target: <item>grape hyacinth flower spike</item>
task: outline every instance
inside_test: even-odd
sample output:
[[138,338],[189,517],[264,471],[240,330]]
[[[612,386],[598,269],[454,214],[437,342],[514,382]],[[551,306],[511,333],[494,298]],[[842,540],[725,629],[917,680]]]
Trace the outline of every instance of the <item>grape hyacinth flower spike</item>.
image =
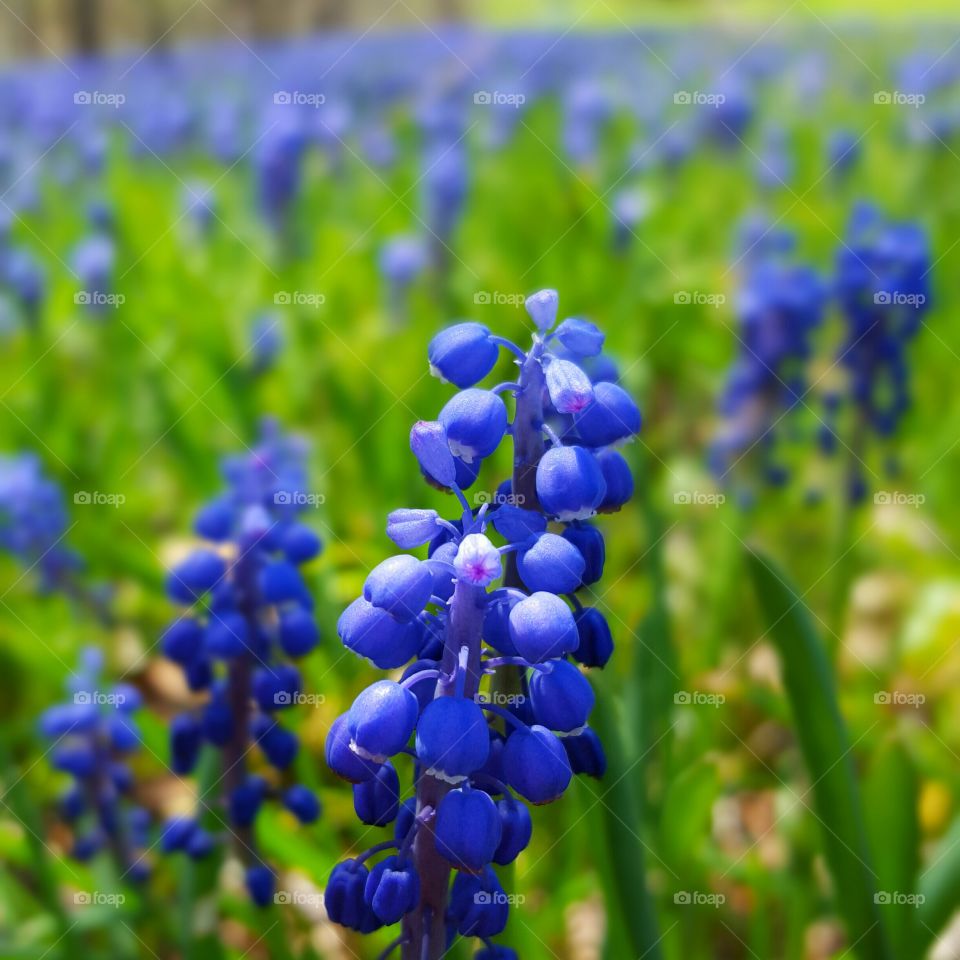
[[[603,666],[613,650],[610,630],[601,612],[583,604],[577,594],[602,576],[604,536],[590,520],[598,513],[618,510],[633,493],[630,469],[617,447],[640,429],[640,412],[625,390],[611,381],[592,382],[582,367],[600,355],[604,335],[588,321],[568,319],[555,328],[558,294],[547,289],[527,299],[527,309],[537,328],[527,352],[476,323],[460,323],[436,335],[428,350],[432,372],[462,388],[432,421],[420,421],[411,429],[410,446],[428,483],[455,494],[461,509],[452,521],[429,509],[397,509],[387,519],[387,535],[404,552],[427,546],[426,559],[403,552],[384,561],[369,573],[362,594],[343,611],[337,629],[344,646],[384,670],[405,668],[400,680],[381,679],[362,692],[332,726],[325,745],[328,765],[353,786],[356,813],[367,825],[394,825],[392,837],[337,865],[329,878],[325,901],[330,919],[362,933],[400,922],[403,928],[395,943],[406,960],[437,960],[456,936],[482,938],[485,956],[515,956],[491,941],[507,923],[507,898],[492,867],[512,863],[531,841],[530,805],[548,804],[563,794],[575,773],[602,776],[605,763],[601,743],[587,723],[595,696],[581,666]],[[494,495],[477,494],[475,509],[464,493],[505,436],[513,437],[514,473]],[[514,354],[519,378],[487,390],[477,386],[495,367],[502,347]],[[400,760],[411,757],[415,797],[400,803]],[[514,419],[509,424],[504,394],[515,397]]]
[[[302,823],[314,822],[320,813],[317,797],[293,778],[292,765],[298,751],[298,737],[279,722],[279,715],[299,700],[302,679],[294,662],[310,652],[319,640],[310,596],[298,568],[318,555],[322,546],[316,534],[297,517],[308,502],[303,446],[298,440],[282,435],[272,422],[265,423],[260,443],[252,453],[226,461],[227,490],[201,510],[195,522],[196,532],[212,544],[194,551],[169,573],[167,594],[185,609],[168,627],[162,639],[164,654],[182,667],[191,690],[208,693],[202,708],[175,717],[171,731],[171,764],[177,775],[191,773],[205,743],[222,753],[223,802],[233,851],[245,865],[247,889],[255,902],[263,906],[273,899],[274,874],[257,853],[253,824],[265,800],[278,799]],[[215,840],[196,818],[178,818],[167,823],[162,843],[165,851],[183,851],[194,858],[207,855]],[[249,755],[256,745],[263,772],[250,770]]]
[[51,707],[40,717],[40,731],[51,743],[50,754],[53,766],[72,777],[72,784],[60,800],[60,815],[72,827],[73,841],[71,856],[85,862],[102,850],[108,850],[121,877],[140,882],[149,874],[149,864],[142,854],[148,843],[150,815],[131,800],[133,777],[125,759],[140,747],[140,734],[133,717],[141,702],[139,692],[130,684],[118,684],[106,689],[102,682],[103,659],[99,651],[91,648],[83,652],[80,667],[69,683],[71,700]]

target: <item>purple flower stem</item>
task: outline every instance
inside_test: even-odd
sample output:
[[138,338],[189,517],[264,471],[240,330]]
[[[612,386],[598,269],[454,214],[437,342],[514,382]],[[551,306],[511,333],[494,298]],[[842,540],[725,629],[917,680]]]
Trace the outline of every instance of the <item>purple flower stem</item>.
[[[421,823],[413,844],[413,858],[420,880],[420,903],[403,918],[402,960],[440,960],[445,951],[446,939],[445,923],[451,866],[438,852],[436,846],[434,818],[423,819],[428,807],[435,811],[451,788],[450,784],[421,770],[417,779],[417,816]],[[487,597],[486,589],[457,581],[450,605],[441,669],[435,696],[452,696],[458,693],[471,700],[477,695],[481,674],[481,634]],[[465,648],[466,652],[461,670],[461,653]]]
[[[247,652],[230,660],[228,670],[227,697],[233,725],[232,734],[223,751],[225,791],[228,795],[245,781],[246,773],[246,755],[249,748],[250,708],[253,663],[251,654]],[[250,635],[254,636],[258,626],[258,594],[257,587],[259,535],[248,535],[240,538],[237,557],[233,565],[233,573],[238,599],[238,610],[248,623]],[[249,865],[255,858],[252,828],[248,826],[240,827],[231,824],[229,828],[235,851],[245,865]]]

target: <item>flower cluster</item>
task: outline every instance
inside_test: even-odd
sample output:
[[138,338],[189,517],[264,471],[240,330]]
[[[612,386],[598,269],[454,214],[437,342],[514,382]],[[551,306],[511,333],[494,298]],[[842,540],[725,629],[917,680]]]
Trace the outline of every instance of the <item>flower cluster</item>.
[[[171,768],[180,775],[192,772],[205,742],[222,752],[223,802],[235,853],[245,865],[247,888],[257,904],[271,902],[274,874],[258,855],[252,829],[260,806],[269,797],[277,797],[304,824],[319,817],[319,801],[308,788],[295,782],[290,769],[298,751],[298,737],[279,723],[277,714],[299,701],[301,673],[292,662],[309,653],[320,640],[311,597],[297,567],[315,558],[322,548],[318,536],[297,518],[308,501],[303,444],[280,433],[269,421],[254,452],[225,461],[226,491],[202,510],[195,521],[196,532],[214,545],[196,550],[170,572],[166,583],[169,597],[185,609],[165,631],[162,642],[164,654],[181,665],[191,689],[209,694],[201,709],[180,714],[173,720],[171,732]],[[194,857],[203,857],[213,848],[213,836],[194,818],[177,818],[167,823],[161,843],[166,851],[181,850]],[[258,774],[249,769],[248,754],[254,744],[270,769]]]
[[103,667],[102,656],[96,649],[87,649],[82,655],[80,667],[69,683],[70,701],[50,707],[40,718],[40,733],[52,742],[50,753],[53,766],[71,777],[73,782],[60,801],[60,814],[73,828],[72,856],[79,860],[88,860],[103,849],[109,850],[121,875],[138,881],[146,878],[150,868],[142,853],[148,842],[150,817],[147,811],[129,800],[134,777],[124,759],[140,746],[140,734],[133,717],[141,702],[139,692],[128,683],[104,687],[101,680]]
[[[346,648],[385,671],[406,667],[400,680],[381,679],[362,692],[332,726],[325,746],[328,765],[353,785],[355,810],[363,823],[393,827],[394,837],[335,867],[324,898],[331,919],[364,933],[401,921],[404,958],[438,958],[457,935],[484,939],[486,960],[515,956],[490,942],[506,925],[508,900],[491,865],[512,863],[532,838],[528,804],[547,804],[564,793],[574,773],[601,776],[605,762],[602,746],[587,722],[595,696],[580,666],[604,666],[614,648],[610,629],[601,611],[584,605],[576,593],[599,581],[604,567],[605,537],[589,519],[620,508],[633,494],[633,474],[617,447],[640,430],[640,411],[627,393],[612,380],[588,377],[585,368],[611,373],[600,353],[605,337],[591,322],[569,318],[556,327],[557,293],[547,289],[527,298],[527,309],[537,328],[527,352],[477,323],[460,323],[439,333],[428,349],[432,371],[462,389],[442,408],[438,420],[414,425],[410,446],[428,483],[455,493],[463,510],[451,521],[428,509],[398,509],[388,517],[387,534],[402,551],[427,546],[426,560],[402,552],[370,571],[362,593],[341,615],[337,631]],[[476,510],[463,494],[508,433],[513,439],[514,473],[493,495],[475,494]],[[502,346],[516,356],[519,378],[488,390],[476,387],[495,367]],[[402,802],[396,758],[412,756],[416,796]],[[516,398],[512,425],[502,397]]]
[[788,470],[776,459],[777,427],[788,412],[802,401],[806,388],[806,367],[812,352],[812,335],[822,321],[827,301],[827,287],[813,269],[787,261],[778,253],[762,252],[747,266],[745,283],[737,304],[739,349],[718,404],[723,423],[709,450],[712,469],[724,481],[742,463],[740,472],[778,486],[788,480]]
[[849,478],[849,497],[855,502],[863,498],[867,487],[860,467],[867,438],[871,432],[884,439],[892,436],[910,404],[909,375],[906,348],[919,329],[930,304],[929,274],[932,266],[928,240],[922,227],[914,223],[888,223],[874,206],[860,206],[853,214],[847,242],[838,252],[836,281],[837,295],[845,324],[845,337],[839,348],[838,362],[848,373],[848,385],[844,395],[828,399],[828,428],[822,432],[824,445],[829,451],[836,446],[833,426],[845,405],[849,408],[849,445],[855,456],[855,466]]
[[42,590],[67,589],[72,574],[80,565],[79,557],[63,543],[68,527],[68,516],[60,487],[44,474],[40,460],[33,453],[0,457],[0,549],[12,555],[26,569],[38,573]]

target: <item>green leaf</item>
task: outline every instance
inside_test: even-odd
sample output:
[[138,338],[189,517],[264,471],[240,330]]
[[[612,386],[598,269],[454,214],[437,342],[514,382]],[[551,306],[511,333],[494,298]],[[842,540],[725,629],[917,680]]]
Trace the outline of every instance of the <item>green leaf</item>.
[[622,717],[606,691],[600,690],[590,721],[604,744],[608,763],[606,775],[600,785],[600,803],[611,876],[607,878],[607,899],[610,916],[620,916],[626,926],[632,955],[650,960],[661,960],[660,935],[652,901],[646,885],[644,845],[640,836],[643,826],[640,800],[635,787],[634,766],[638,761],[630,762],[623,749],[620,731]]
[[946,924],[958,907],[960,884],[960,817],[958,817],[933,851],[927,865],[920,875],[918,885],[918,892],[921,898],[918,903],[917,914],[916,955],[921,957],[931,942]]
[[[916,773],[912,760],[903,744],[899,740],[891,739],[882,744],[873,759],[865,782],[866,818],[880,891],[890,894],[912,894],[915,885],[920,841],[917,814],[918,790]],[[881,915],[897,957],[919,955],[915,948],[917,909],[912,902],[882,904]]]
[[865,960],[893,960],[894,955],[875,901],[877,875],[872,867],[857,782],[854,773],[850,744],[837,701],[835,681],[821,640],[799,595],[770,561],[753,551],[748,551],[748,568],[755,588],[768,637],[776,647],[801,749],[812,783],[814,811],[820,823],[823,847],[833,879],[838,909],[845,922],[852,952]]

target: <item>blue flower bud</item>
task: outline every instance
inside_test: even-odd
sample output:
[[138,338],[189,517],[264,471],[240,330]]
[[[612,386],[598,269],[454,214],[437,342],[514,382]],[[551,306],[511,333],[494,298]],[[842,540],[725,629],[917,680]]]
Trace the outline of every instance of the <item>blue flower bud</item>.
[[364,897],[376,916],[385,924],[396,923],[408,912],[416,907],[420,894],[419,876],[412,862],[402,862],[395,854],[385,858],[371,870],[365,884]]
[[201,508],[194,521],[194,530],[199,536],[214,542],[223,542],[229,538],[232,531],[235,513],[233,504],[229,498],[223,497],[214,500]]
[[393,681],[380,679],[358,695],[347,714],[347,726],[351,739],[351,747],[363,757],[381,762],[387,758],[400,752],[406,745],[417,722],[418,703],[414,695]]
[[595,324],[580,318],[567,318],[557,328],[555,336],[571,355],[578,357],[592,357],[600,353],[604,344],[605,336]]
[[510,636],[509,617],[511,611],[518,601],[512,598],[506,600],[488,603],[485,613],[482,634],[484,641],[505,656],[517,656],[517,651]]
[[275,878],[273,872],[266,866],[261,864],[248,867],[245,876],[245,883],[251,899],[257,906],[264,907],[268,906],[273,900],[275,884]]
[[602,471],[606,485],[606,492],[599,508],[600,512],[615,512],[632,498],[634,490],[634,480],[632,472],[626,460],[617,450],[609,449],[600,450],[596,455]]
[[170,853],[184,849],[194,831],[198,828],[195,819],[186,817],[174,817],[167,820],[162,827],[160,839],[161,850],[166,853]]
[[517,556],[517,569],[527,589],[532,592],[545,591],[558,594],[574,592],[581,584],[585,569],[585,560],[571,540],[552,533],[545,533],[526,542],[519,550]]
[[255,819],[266,793],[266,784],[262,777],[256,776],[249,776],[229,793],[227,801],[229,820],[236,827],[249,827]]
[[451,889],[449,914],[460,936],[489,938],[498,935],[505,928],[508,917],[508,899],[493,870],[486,866],[479,875],[462,872],[458,872]]
[[459,545],[454,562],[454,570],[459,581],[473,586],[486,587],[503,574],[499,551],[484,534],[475,533],[465,536]]
[[410,447],[421,469],[428,478],[445,487],[450,487],[456,483],[456,468],[453,454],[447,440],[446,431],[439,421],[418,421],[412,428],[410,434]]
[[185,679],[190,690],[195,692],[209,688],[213,679],[213,673],[211,661],[205,655],[198,655],[188,663],[184,664]]
[[265,602],[275,604],[299,599],[307,593],[303,580],[297,568],[288,561],[280,560],[267,563],[260,572],[260,591]]
[[445,601],[450,599],[454,591],[455,582],[452,567],[458,551],[458,544],[451,542],[447,542],[439,545],[431,554],[430,558],[427,562],[430,566],[434,576],[433,591],[434,595]]
[[196,550],[167,575],[166,588],[168,595],[172,600],[187,605],[191,604],[214,587],[225,574],[226,568],[224,561],[217,553],[207,550]]
[[579,646],[571,653],[576,660],[587,667],[604,667],[613,653],[614,645],[611,631],[603,614],[595,608],[585,607],[576,612],[575,620],[579,637]]
[[470,488],[476,480],[483,462],[481,458],[474,458],[469,464],[458,456],[454,458],[456,485],[462,490],[466,490]]
[[510,638],[518,654],[530,662],[538,662],[559,657],[576,649],[579,639],[573,615],[567,605],[561,598],[546,592],[537,592],[515,604],[509,615]]
[[198,860],[203,859],[211,853],[215,845],[214,838],[205,830],[197,825],[187,839],[184,849],[187,854],[191,859]]
[[600,466],[595,457],[585,448],[577,446],[557,446],[546,451],[537,466],[536,479],[536,489],[541,508],[547,515],[565,522],[588,518],[594,514],[605,496],[605,484]]
[[577,414],[586,408],[593,400],[594,391],[589,377],[575,364],[566,360],[554,358],[546,365],[545,376],[547,388],[552,405],[560,414]]
[[[377,608],[361,597],[351,603],[341,615],[337,625],[338,635],[345,646],[356,654],[369,660],[382,669],[393,669],[401,666],[417,655],[422,638],[422,627],[418,622],[402,623],[385,611]],[[424,568],[431,572],[425,562]]]
[[387,535],[400,549],[413,549],[427,543],[436,535],[438,528],[436,521],[439,515],[435,510],[415,509],[398,509],[389,514],[387,522]]
[[529,683],[529,691],[533,713],[538,723],[552,731],[571,732],[584,726],[594,705],[594,692],[589,682],[577,667],[564,660],[558,660],[547,664],[552,668],[549,672],[540,670],[534,671]]
[[282,612],[279,618],[279,639],[280,645],[286,654],[293,658],[304,656],[313,650],[319,641],[320,637],[319,630],[312,614],[300,607]]
[[556,290],[550,289],[543,289],[526,298],[525,307],[528,314],[541,332],[546,332],[555,324],[559,297]]
[[535,725],[528,729],[524,728],[514,730],[507,739],[503,754],[503,764],[506,781],[515,791],[532,803],[538,805],[551,802],[559,797],[569,785],[572,773],[566,753],[560,739],[543,726]]
[[529,844],[532,834],[532,821],[527,807],[521,802],[507,795],[497,802],[497,810],[501,825],[501,839],[492,858],[493,862],[502,865],[510,864]]
[[205,651],[212,657],[224,659],[240,656],[249,651],[250,632],[248,622],[244,616],[234,611],[219,614],[212,612],[205,634],[204,645]]
[[82,815],[86,808],[86,803],[83,791],[78,785],[74,785],[65,792],[61,797],[59,801],[59,811],[62,818],[68,822],[72,822]]
[[418,759],[428,773],[450,782],[456,782],[480,769],[486,762],[489,750],[488,726],[482,709],[473,701],[458,697],[440,697],[428,703],[417,725],[416,750]]
[[603,776],[606,770],[606,757],[600,739],[594,730],[588,727],[578,735],[560,738],[567,754],[573,773],[586,775],[599,779]]
[[195,767],[202,743],[203,734],[200,724],[192,714],[181,714],[173,718],[171,725],[170,737],[171,751],[171,767],[174,773],[182,775],[189,774]]
[[278,769],[285,769],[290,766],[297,754],[299,746],[299,741],[296,734],[286,729],[268,717],[260,715],[255,726],[255,734],[260,748],[270,765]]
[[93,732],[99,720],[99,712],[95,704],[91,703],[87,704],[69,703],[56,705],[47,709],[40,718],[39,729],[42,735],[50,739],[58,739],[72,733]]
[[388,761],[382,764],[372,779],[353,786],[354,807],[358,818],[365,824],[377,826],[385,826],[394,820],[398,814],[400,786],[398,774],[392,764]]
[[211,743],[218,746],[223,746],[231,740],[234,732],[234,716],[230,706],[224,696],[220,695],[213,698],[204,707],[201,714],[201,725],[204,737]]
[[369,873],[365,865],[352,858],[336,865],[331,873],[324,893],[324,905],[328,916],[333,922],[362,933],[371,932],[379,927],[380,923],[366,902],[364,892]]
[[628,393],[616,384],[605,382],[596,384],[594,391],[594,401],[574,418],[574,426],[579,437],[587,447],[602,447],[627,439],[639,432],[641,425],[641,417],[639,409]]
[[444,329],[433,338],[428,347],[428,357],[432,374],[452,383],[461,389],[471,387],[490,373],[498,358],[498,347],[491,339],[490,331],[483,325],[473,322],[463,322]]
[[296,784],[287,789],[283,795],[283,804],[297,819],[301,824],[309,824],[315,822],[320,817],[320,804],[315,794],[307,786]]
[[282,550],[289,561],[294,564],[303,564],[317,557],[322,549],[322,542],[319,536],[309,527],[304,524],[293,523],[284,531],[282,538]]
[[405,839],[414,825],[416,818],[417,800],[415,796],[411,796],[400,805],[394,828],[394,838],[399,844]]
[[196,658],[204,639],[204,628],[198,621],[184,617],[176,620],[169,624],[162,635],[161,642],[162,651],[166,657],[182,665],[189,663]]
[[492,860],[501,838],[501,823],[496,806],[488,794],[479,790],[457,788],[449,792],[440,803],[435,823],[436,850],[456,867],[474,872],[479,871]]
[[76,837],[70,852],[72,857],[80,862],[86,862],[93,858],[96,854],[103,846],[105,842],[105,837],[100,831],[83,836]]
[[474,960],[520,960],[516,951],[509,947],[499,944],[490,943],[475,954]]
[[507,541],[512,543],[521,542],[532,536],[545,532],[547,527],[547,520],[541,513],[508,503],[497,507],[490,518],[494,527]]
[[429,567],[413,556],[402,554],[390,558],[377,565],[369,574],[364,584],[363,597],[375,607],[386,611],[399,621],[409,621],[417,617],[424,608],[432,593],[433,578]]
[[579,522],[567,526],[562,535],[564,539],[570,541],[578,550],[585,562],[585,567],[580,586],[588,586],[600,580],[602,576],[605,562],[605,543],[603,535],[596,527],[584,522]]
[[475,459],[487,457],[497,449],[504,435],[507,425],[506,409],[500,397],[491,391],[472,388],[461,391],[450,399],[440,412],[439,419],[445,430],[448,445],[451,452],[469,464]]
[[54,751],[51,758],[54,768],[79,778],[89,777],[95,772],[97,764],[96,754],[92,746],[86,743],[78,743],[67,746],[63,744]]
[[301,677],[297,668],[289,664],[279,663],[270,667],[260,668],[254,672],[252,683],[253,695],[261,710],[267,713],[292,706],[301,688]]
[[335,774],[351,783],[360,783],[368,780],[375,776],[380,764],[363,758],[350,749],[350,735],[347,726],[347,714],[342,714],[332,724],[325,742],[325,758],[328,765]]
[[[428,676],[419,680],[407,688],[417,697],[420,713],[424,710],[428,704],[433,701],[437,684],[436,678]],[[440,665],[438,660],[430,658],[421,658],[407,666],[402,675],[401,680],[405,680],[419,672],[438,669]]]

